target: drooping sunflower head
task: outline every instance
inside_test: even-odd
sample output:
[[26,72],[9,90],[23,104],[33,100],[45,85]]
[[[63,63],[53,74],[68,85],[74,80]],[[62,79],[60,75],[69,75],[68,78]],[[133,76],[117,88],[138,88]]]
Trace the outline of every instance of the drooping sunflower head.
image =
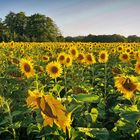
[[100,51],[99,54],[99,62],[102,63],[106,63],[108,60],[108,55],[107,51]]
[[58,77],[62,74],[62,70],[63,71],[60,63],[55,61],[56,62],[51,62],[46,66],[46,70],[50,77],[54,79]]
[[60,64],[64,64],[65,63],[66,55],[66,54],[62,52],[63,53],[58,54],[58,58],[57,59],[59,63],[60,61]]
[[115,74],[122,74],[122,70],[121,69],[117,67],[113,67],[112,69],[112,73]]
[[[58,127],[59,127],[63,129],[64,132],[66,132],[66,129],[70,129],[71,125],[70,127],[71,123],[71,113],[69,113],[67,112],[65,107],[61,104],[62,103],[53,97],[54,96],[49,95],[45,95],[43,98],[43,99],[45,103],[43,103],[40,104],[41,113],[44,119],[44,123],[45,127],[47,125],[52,126],[54,122]],[[46,105],[44,106],[43,104],[44,104]]]
[[11,63],[17,65],[19,64],[19,60],[16,58],[11,58]]
[[128,62],[130,60],[130,56],[129,53],[125,53],[127,52],[120,54],[119,59],[123,62]]
[[31,62],[25,59],[21,59],[20,62],[20,68],[22,73],[28,78],[33,77],[35,73],[32,65]]
[[38,100],[41,99],[42,95],[43,97],[43,93],[38,91],[39,90],[35,90],[33,91],[29,90],[28,93],[29,95],[26,100],[27,104],[27,106],[33,108],[31,109],[35,109],[39,108],[39,104]]
[[94,55],[91,53],[89,53],[85,55],[85,62],[87,65],[91,65],[95,63],[96,63],[96,61]]
[[139,88],[139,84],[136,77],[132,76],[122,76],[118,77],[115,77],[115,87],[117,87],[117,90],[122,93],[125,98],[130,99],[132,98],[135,91]]
[[138,74],[140,74],[140,61],[138,61],[135,66],[135,72]]

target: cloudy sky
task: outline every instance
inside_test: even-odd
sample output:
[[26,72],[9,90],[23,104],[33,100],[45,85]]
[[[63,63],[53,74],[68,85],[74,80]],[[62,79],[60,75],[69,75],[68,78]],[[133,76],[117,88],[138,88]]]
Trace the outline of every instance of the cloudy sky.
[[130,35],[135,35],[133,34],[140,36],[140,0],[0,0],[0,18],[4,19],[7,14],[11,11],[16,12],[14,13],[22,11],[26,13],[26,15],[31,15],[37,13],[45,14],[47,16],[51,17],[55,22],[61,31],[64,36],[71,36],[84,35],[93,34],[97,35],[102,34],[119,34],[127,36]]

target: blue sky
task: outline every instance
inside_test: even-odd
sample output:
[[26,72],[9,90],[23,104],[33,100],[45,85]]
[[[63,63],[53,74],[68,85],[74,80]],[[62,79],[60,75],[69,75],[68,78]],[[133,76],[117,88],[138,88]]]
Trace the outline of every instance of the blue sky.
[[71,36],[84,35],[93,34],[97,35],[102,34],[119,34],[127,36],[136,34],[136,35],[140,36],[140,0],[0,0],[0,16],[2,19],[11,11],[15,12],[19,12],[22,11],[26,13],[26,15],[31,15],[35,13],[40,13],[50,17],[53,19],[61,31],[64,36]]

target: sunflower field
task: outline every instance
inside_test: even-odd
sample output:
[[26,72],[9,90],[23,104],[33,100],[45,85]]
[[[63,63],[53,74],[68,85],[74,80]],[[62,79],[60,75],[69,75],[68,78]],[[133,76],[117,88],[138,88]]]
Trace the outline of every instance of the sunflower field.
[[7,43],[3,42],[0,45],[0,140],[71,140],[121,140],[125,139],[132,140],[140,140],[140,43],[65,43],[56,42],[54,43],[35,43],[11,42]]

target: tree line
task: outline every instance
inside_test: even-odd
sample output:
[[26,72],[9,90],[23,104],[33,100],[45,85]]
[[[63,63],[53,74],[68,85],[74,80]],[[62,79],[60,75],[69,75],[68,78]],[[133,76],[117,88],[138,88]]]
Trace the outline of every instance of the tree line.
[[53,20],[49,17],[47,17],[44,15],[37,13],[30,16],[28,16],[23,12],[16,13],[12,12],[10,12],[10,13],[6,15],[4,21],[1,18],[0,21],[0,42],[5,41],[5,42],[12,41],[21,42],[19,41],[26,42],[44,42],[48,41],[53,42],[57,41],[76,42],[140,42],[140,37],[133,35],[126,37],[117,34],[111,35],[94,35],[90,34],[86,36],[78,36],[74,37],[68,36],[64,38],[61,33],[61,32]]
[[22,41],[26,42],[31,41],[41,42],[50,41],[64,41],[64,39],[59,29],[53,20],[49,17],[47,17],[44,15],[37,13],[30,16],[25,16],[27,15],[23,12],[15,13],[14,12],[10,12],[9,14],[5,16],[5,20],[0,19],[0,42],[3,41],[7,42],[10,41]]
[[140,42],[140,37],[139,37],[135,35],[131,35],[127,37],[120,35],[116,34],[110,35],[94,35],[90,34],[86,36],[79,36],[73,37],[69,36],[65,38],[65,41],[68,42]]

